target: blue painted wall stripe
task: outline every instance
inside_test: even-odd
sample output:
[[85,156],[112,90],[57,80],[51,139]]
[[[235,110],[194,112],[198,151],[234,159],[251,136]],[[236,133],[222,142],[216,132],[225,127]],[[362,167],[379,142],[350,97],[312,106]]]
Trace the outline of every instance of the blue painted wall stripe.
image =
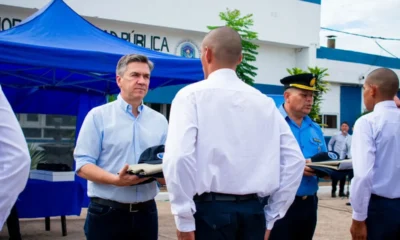
[[312,3],[321,5],[321,0],[299,0],[302,1]]
[[400,69],[400,59],[393,58],[380,56],[366,53],[356,52],[347,50],[335,49],[323,47],[317,50],[317,58],[322,59],[326,59],[347,62],[364,64],[383,67],[395,69]]
[[[344,121],[349,122],[350,128],[355,125],[354,124],[356,120],[361,114],[361,98],[362,100],[361,93],[361,87],[345,86],[341,86],[340,91],[340,120],[339,124]],[[351,128],[350,131],[351,133]]]

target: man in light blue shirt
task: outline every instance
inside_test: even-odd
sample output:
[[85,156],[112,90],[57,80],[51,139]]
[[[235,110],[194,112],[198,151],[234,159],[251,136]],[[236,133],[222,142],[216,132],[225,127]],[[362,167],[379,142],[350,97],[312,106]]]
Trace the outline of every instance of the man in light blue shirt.
[[[120,93],[116,101],[92,109],[87,115],[80,130],[74,154],[76,162],[76,171],[78,175],[88,180],[88,195],[91,199],[84,229],[88,240],[117,239],[143,239],[156,240],[158,236],[158,218],[156,205],[154,199],[158,192],[157,182],[127,174],[128,165],[137,164],[140,156],[143,151],[150,147],[164,144],[167,135],[168,123],[163,115],[143,105],[143,99],[147,93],[150,81],[150,73],[153,68],[152,62],[142,55],[128,55],[121,58],[117,66],[117,83],[120,89]],[[163,179],[157,180],[164,183]]]
[[[345,151],[346,147],[346,143],[349,136],[349,126],[347,122],[342,122],[341,125],[340,129],[341,131],[333,136],[331,138],[328,144],[328,150],[337,152],[340,156],[340,159],[345,159],[347,152]],[[332,180],[332,186],[331,197],[335,198],[336,196],[337,184],[339,180],[339,197],[345,197],[344,189],[346,180],[346,176],[339,179],[337,177],[333,177]]]
[[[311,74],[301,74],[283,78],[281,81],[285,88],[284,98],[286,103],[280,106],[279,110],[291,129],[299,145],[304,157],[305,161],[318,153],[327,151],[327,149],[322,131],[319,125],[313,121],[308,115],[312,109],[314,91],[316,91],[315,84],[316,78]],[[316,194],[318,190],[318,179],[310,168],[306,166],[304,171],[302,180],[294,201],[284,217],[276,222],[271,232],[270,240],[295,240],[299,239],[308,240],[312,240],[317,222],[317,211],[318,199]]]

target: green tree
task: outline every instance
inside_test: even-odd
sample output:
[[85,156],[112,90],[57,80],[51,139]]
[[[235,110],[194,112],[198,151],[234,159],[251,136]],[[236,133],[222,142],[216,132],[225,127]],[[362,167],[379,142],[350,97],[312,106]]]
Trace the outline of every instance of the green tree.
[[112,94],[114,95],[107,95],[107,102],[111,102],[116,100],[117,98],[117,94]]
[[315,68],[307,67],[309,68],[305,71],[299,68],[295,68],[287,69],[287,70],[290,75],[295,75],[303,73],[311,73],[315,75],[316,77],[316,81],[315,86],[318,91],[319,92],[316,92],[314,96],[314,100],[313,104],[309,117],[315,121],[320,123],[321,121],[320,116],[319,118],[320,112],[320,108],[323,98],[322,99],[323,94],[327,92],[329,89],[329,83],[324,78],[330,75],[326,72],[329,70],[325,68],[313,67]]
[[[251,63],[256,61],[257,50],[259,46],[252,41],[256,40],[258,37],[258,33],[250,30],[250,27],[254,25],[253,14],[249,14],[241,17],[241,12],[238,10],[228,10],[219,14],[220,19],[225,22],[225,26],[230,27],[239,33],[242,39],[243,57],[241,64],[238,65],[236,72],[239,78],[246,83],[250,85],[254,85],[254,78],[257,74],[255,71],[259,69]],[[211,30],[218,28],[220,26],[207,26],[208,29]]]

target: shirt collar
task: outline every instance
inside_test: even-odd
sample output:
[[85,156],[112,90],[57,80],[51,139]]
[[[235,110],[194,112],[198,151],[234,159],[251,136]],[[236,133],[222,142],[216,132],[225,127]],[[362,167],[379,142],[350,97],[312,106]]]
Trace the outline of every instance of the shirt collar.
[[[120,94],[119,94],[117,98],[117,100],[124,111],[129,112],[131,113],[132,111],[132,106],[129,104],[122,98]],[[143,111],[144,105],[143,100],[140,105],[138,107],[138,111],[139,113]]]
[[226,68],[222,68],[215,71],[210,74],[207,79],[231,79],[235,78],[238,79],[236,72],[234,70]]
[[[284,108],[284,102],[279,108],[279,110],[282,115],[285,119],[287,118],[291,119],[290,118],[287,113],[285,109]],[[307,122],[310,122],[311,120],[311,119],[308,115],[304,117],[303,116],[303,120]]]
[[388,108],[396,108],[397,110],[397,107],[394,101],[392,100],[386,100],[388,101],[384,101],[377,103],[374,107],[374,111],[377,110],[379,111],[380,110]]

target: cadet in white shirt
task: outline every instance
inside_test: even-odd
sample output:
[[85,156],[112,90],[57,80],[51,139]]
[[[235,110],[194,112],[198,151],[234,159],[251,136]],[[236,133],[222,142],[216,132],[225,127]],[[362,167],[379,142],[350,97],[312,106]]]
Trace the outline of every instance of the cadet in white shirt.
[[0,114],[1,118],[0,125],[0,194],[0,230],[2,229],[3,225],[10,213],[11,209],[16,202],[18,195],[22,192],[26,185],[29,173],[31,160],[23,132],[9,103],[0,86]]
[[[179,91],[172,103],[169,127],[163,162],[163,168],[171,203],[172,212],[175,217],[178,239],[208,239],[267,239],[275,221],[283,217],[293,201],[301,180],[305,165],[305,161],[296,139],[271,98],[264,95],[238,78],[235,71],[242,58],[242,48],[240,35],[231,28],[222,27],[210,32],[203,41],[201,59],[206,80],[188,86]],[[269,203],[264,209],[259,198],[269,196]]]
[[361,117],[357,120],[355,124],[351,147],[354,173],[350,191],[350,199],[353,210],[353,222],[350,230],[352,235],[353,239],[390,240],[400,239],[400,134],[400,111],[393,100],[396,93],[399,87],[399,81],[398,77],[392,70],[384,68],[379,68],[368,75],[364,84],[364,103],[367,109],[372,112]]

